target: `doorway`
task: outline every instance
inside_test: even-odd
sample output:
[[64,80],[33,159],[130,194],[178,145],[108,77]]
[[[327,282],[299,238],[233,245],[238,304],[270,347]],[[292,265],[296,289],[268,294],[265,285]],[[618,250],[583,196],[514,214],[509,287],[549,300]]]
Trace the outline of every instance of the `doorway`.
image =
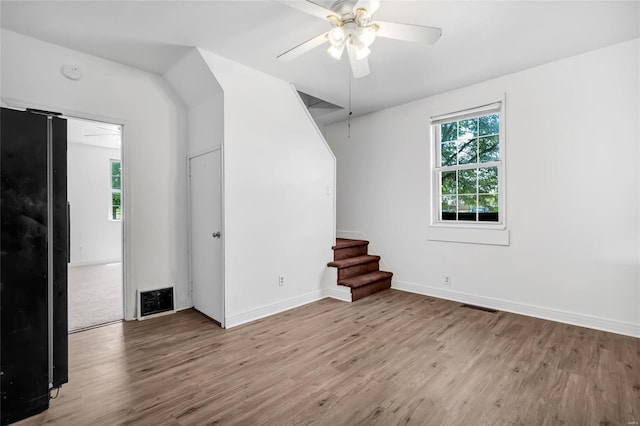
[[67,181],[70,223],[70,260],[68,274],[68,329],[72,332],[120,321],[124,318],[124,302],[122,256],[123,249],[122,230],[122,129],[121,125],[73,118],[68,118],[67,131],[67,154],[68,166]]
[[190,233],[190,273],[192,297],[193,304],[195,309],[217,322],[224,328],[224,296],[222,266],[223,241],[222,228],[222,193],[221,150],[217,149],[189,158]]

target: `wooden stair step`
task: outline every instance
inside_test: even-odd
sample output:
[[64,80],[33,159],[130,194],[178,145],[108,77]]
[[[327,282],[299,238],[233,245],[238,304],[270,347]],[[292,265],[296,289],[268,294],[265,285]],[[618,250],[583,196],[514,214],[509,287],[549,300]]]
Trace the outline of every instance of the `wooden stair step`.
[[353,247],[364,246],[369,244],[369,242],[365,240],[358,240],[350,239],[338,238],[336,239],[336,243],[332,248],[333,250]]
[[334,261],[342,260],[347,258],[363,256],[368,254],[368,248],[369,242],[364,240],[357,240],[337,238],[336,241],[336,245],[332,247],[334,254]]
[[353,289],[365,286],[382,280],[391,279],[394,273],[383,271],[374,271],[366,274],[344,279],[338,281],[338,284],[350,287]]
[[355,288],[351,288],[352,301],[356,301],[358,300],[387,289],[391,288],[391,277],[363,286]]
[[326,264],[331,267],[335,267],[340,269],[368,263],[380,261],[380,256],[374,255],[361,255],[363,256],[352,257],[344,259],[338,260],[333,261]]
[[393,274],[389,272],[379,270],[379,264],[382,257],[375,255],[370,255],[368,252],[369,241],[343,238],[337,238],[334,246],[332,247],[334,255],[334,260],[328,263],[327,266],[337,268],[337,284],[350,287],[351,297],[351,302],[384,290],[390,288]]

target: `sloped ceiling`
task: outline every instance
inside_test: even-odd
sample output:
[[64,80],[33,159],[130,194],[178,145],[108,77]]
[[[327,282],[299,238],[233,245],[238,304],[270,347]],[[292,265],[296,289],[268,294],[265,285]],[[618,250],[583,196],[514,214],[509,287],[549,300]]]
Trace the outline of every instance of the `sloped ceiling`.
[[[347,60],[335,61],[320,47],[289,63],[277,61],[276,56],[294,46],[327,30],[328,23],[275,1],[1,1],[0,6],[0,25],[4,28],[163,75],[191,47],[196,46],[293,83],[301,91],[342,107],[348,107],[350,79],[354,116],[461,87],[640,36],[640,2],[592,1],[500,1],[496,2],[476,1],[383,1],[375,19],[441,27],[444,35],[434,46],[427,46],[380,38],[375,41],[370,58],[371,74],[363,79],[351,79]],[[345,119],[348,113],[347,109],[321,116],[320,121],[327,123]]]

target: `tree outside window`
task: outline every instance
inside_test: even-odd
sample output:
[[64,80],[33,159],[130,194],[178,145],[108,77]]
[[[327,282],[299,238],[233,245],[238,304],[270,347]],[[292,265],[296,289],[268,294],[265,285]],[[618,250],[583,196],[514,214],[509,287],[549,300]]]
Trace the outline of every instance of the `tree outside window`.
[[440,118],[432,119],[435,139],[434,195],[435,214],[434,223],[501,223],[502,190],[503,164],[501,156],[501,104],[493,104],[488,108],[466,111]]
[[120,221],[122,213],[121,194],[121,162],[118,160],[111,160],[111,198],[110,219],[116,221]]

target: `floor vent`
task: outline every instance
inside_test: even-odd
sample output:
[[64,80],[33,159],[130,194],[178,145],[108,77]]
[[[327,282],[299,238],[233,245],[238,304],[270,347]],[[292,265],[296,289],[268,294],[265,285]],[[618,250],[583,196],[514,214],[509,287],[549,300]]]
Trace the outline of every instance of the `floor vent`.
[[497,310],[485,307],[467,304],[464,304],[460,307],[478,310],[491,313],[495,313],[499,312]]
[[144,291],[138,291],[138,319],[140,320],[175,312],[174,299],[174,286],[160,289]]

